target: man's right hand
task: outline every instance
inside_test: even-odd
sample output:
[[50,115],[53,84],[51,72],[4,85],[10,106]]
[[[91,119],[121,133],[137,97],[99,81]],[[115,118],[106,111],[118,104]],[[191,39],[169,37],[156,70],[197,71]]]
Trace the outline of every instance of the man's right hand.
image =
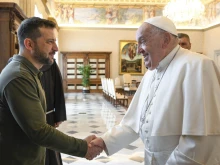
[[106,149],[105,143],[104,142],[102,138],[98,137],[94,139],[90,142],[89,146],[91,146],[89,147],[96,146],[103,148],[101,149]]
[[88,147],[87,154],[86,152],[85,158],[89,160],[91,160],[101,153],[103,150],[103,148],[98,145],[94,145],[90,144],[92,140],[93,141],[95,139],[96,139],[98,138],[94,135],[90,135],[92,136],[88,136],[88,137],[84,139],[87,141]]

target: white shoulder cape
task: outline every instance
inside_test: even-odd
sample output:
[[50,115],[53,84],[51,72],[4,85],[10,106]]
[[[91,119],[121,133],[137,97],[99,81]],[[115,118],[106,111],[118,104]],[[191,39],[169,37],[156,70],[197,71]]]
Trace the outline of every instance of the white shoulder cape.
[[[162,80],[156,93],[156,97],[154,101],[152,108],[151,106],[153,123],[152,126],[152,136],[184,135],[215,135],[220,134],[220,74],[218,69],[214,62],[204,55],[199,54],[180,48],[172,62],[170,64]],[[124,118],[122,119],[121,124],[130,127],[137,133],[139,132],[140,115],[148,92],[153,71],[147,71],[145,74]]]

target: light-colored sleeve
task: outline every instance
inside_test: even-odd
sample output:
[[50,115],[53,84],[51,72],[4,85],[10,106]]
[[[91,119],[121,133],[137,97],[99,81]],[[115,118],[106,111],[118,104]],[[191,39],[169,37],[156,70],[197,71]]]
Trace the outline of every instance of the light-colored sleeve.
[[166,161],[166,165],[215,165],[220,164],[220,136],[181,136],[179,143],[179,144],[172,153],[167,162]]
[[122,125],[117,125],[111,129],[102,136],[103,141],[104,140],[106,147],[107,150],[105,151],[107,155],[111,155],[117,152],[131,143],[139,138],[139,136],[134,130],[129,127]]

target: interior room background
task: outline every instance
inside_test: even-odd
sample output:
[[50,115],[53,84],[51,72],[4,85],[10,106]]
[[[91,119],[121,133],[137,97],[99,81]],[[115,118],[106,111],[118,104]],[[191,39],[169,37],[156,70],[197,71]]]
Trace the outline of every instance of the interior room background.
[[[57,55],[57,60],[62,73],[62,58],[59,52],[66,51],[109,51],[113,53],[110,56],[110,77],[113,78],[120,76],[120,77],[123,75],[119,75],[119,40],[135,40],[135,35],[137,28],[110,28],[98,27],[94,28],[86,27],[81,28],[79,27],[59,27],[58,40],[59,47],[59,51]],[[182,29],[178,28],[178,32],[187,33],[190,37],[192,45],[191,50],[197,52],[201,52],[211,58],[215,59],[215,52],[220,49],[219,38],[220,40],[220,21],[213,26],[207,28],[199,29]],[[13,2],[17,3],[27,17],[30,17],[38,14],[42,17],[47,19],[52,17],[48,8],[48,4],[52,0],[0,0],[0,2]],[[141,79],[141,76],[134,76],[134,79]]]

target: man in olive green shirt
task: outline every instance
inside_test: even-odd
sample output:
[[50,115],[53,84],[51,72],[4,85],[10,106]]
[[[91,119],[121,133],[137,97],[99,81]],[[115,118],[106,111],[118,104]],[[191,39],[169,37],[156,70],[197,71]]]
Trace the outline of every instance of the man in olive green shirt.
[[89,144],[91,140],[95,138],[95,136],[89,136],[83,140],[66,135],[46,123],[46,105],[45,96],[40,81],[40,76],[43,74],[38,70],[45,64],[51,64],[51,56],[53,56],[58,49],[56,44],[55,25],[53,22],[35,17],[33,17],[23,21],[18,30],[18,37],[20,50],[18,55],[14,56],[12,60],[3,70],[0,75],[0,165],[44,165],[45,159],[45,148],[49,148],[60,152],[86,158],[90,160],[96,156],[97,156],[96,151],[101,152],[102,148],[91,148]]

